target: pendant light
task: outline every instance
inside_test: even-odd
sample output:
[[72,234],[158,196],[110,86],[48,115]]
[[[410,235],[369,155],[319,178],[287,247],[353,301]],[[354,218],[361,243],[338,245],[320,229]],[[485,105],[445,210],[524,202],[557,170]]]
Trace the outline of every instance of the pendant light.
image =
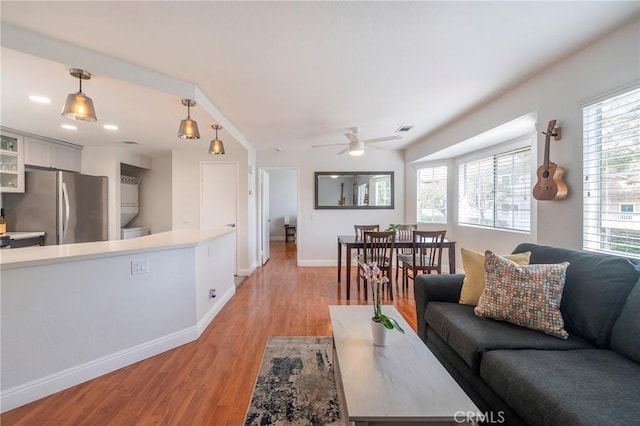
[[216,133],[215,139],[211,141],[209,149],[209,154],[218,155],[224,155],[225,151],[224,146],[222,141],[218,139],[218,130],[222,129],[222,126],[215,124],[217,125],[212,125],[212,128],[215,129]]
[[190,118],[190,108],[196,106],[196,101],[189,99],[182,99],[182,105],[187,106],[188,110],[188,115],[186,119],[181,120],[178,137],[182,139],[199,139],[200,137],[197,122]]
[[82,80],[88,80],[91,78],[91,74],[85,70],[73,68],[69,70],[71,75],[79,79],[79,91],[68,95],[63,109],[61,114],[65,117],[75,120],[93,122],[97,121],[96,115],[92,99],[86,96],[82,91]]

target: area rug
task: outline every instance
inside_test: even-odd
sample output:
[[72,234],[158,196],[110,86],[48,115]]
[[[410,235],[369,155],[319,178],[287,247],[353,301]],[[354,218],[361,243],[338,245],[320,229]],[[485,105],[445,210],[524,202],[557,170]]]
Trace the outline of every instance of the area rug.
[[252,397],[245,419],[245,425],[340,425],[340,410],[332,361],[332,339],[328,337],[271,337],[267,342]]

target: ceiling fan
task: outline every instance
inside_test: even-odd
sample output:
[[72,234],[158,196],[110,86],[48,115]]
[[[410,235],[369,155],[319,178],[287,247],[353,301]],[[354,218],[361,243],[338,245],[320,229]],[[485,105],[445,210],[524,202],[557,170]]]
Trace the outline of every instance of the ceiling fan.
[[[314,148],[333,146],[348,146],[336,154],[338,155],[343,154],[347,152],[351,155],[355,156],[359,156],[363,154],[366,146],[370,144],[381,142],[401,139],[400,135],[361,140],[358,137],[359,128],[355,127],[349,132],[345,133],[345,136],[349,139],[348,143],[333,144],[315,145],[311,146]],[[371,148],[380,149],[372,145]]]

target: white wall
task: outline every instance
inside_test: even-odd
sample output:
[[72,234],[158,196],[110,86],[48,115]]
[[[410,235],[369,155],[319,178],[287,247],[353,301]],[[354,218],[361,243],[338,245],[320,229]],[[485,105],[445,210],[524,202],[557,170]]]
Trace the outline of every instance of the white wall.
[[251,170],[254,174],[248,175],[248,157],[247,150],[237,144],[233,150],[229,149],[224,156],[214,156],[207,153],[207,146],[200,144],[197,149],[187,150],[173,150],[172,155],[172,229],[200,229],[200,162],[236,162],[238,166],[238,210],[237,235],[238,254],[237,259],[237,269],[239,275],[249,275],[256,266],[255,240],[256,238],[255,223],[250,224],[249,217],[255,222],[255,184],[251,187],[249,181],[249,175],[253,179],[255,175],[255,168]]
[[[331,149],[311,149],[302,151],[258,151],[258,167],[284,167],[297,168],[299,172],[298,204],[297,237],[298,266],[331,266],[337,264],[337,235],[353,235],[354,231],[353,224],[379,224],[383,230],[391,223],[403,223],[405,215],[404,207],[405,203],[404,197],[405,191],[404,178],[405,168],[402,154],[397,151],[387,151],[369,150],[361,158],[348,155],[336,155],[336,151]],[[314,210],[314,175],[315,171],[395,171],[395,208],[375,210]]]
[[132,227],[139,226],[149,227],[151,233],[157,233],[171,230],[172,224],[172,157],[171,153],[162,155],[151,158],[151,169],[146,172],[140,187],[140,213],[128,226]]
[[640,77],[640,20],[632,23],[555,65],[493,101],[431,135],[408,149],[405,157],[408,165],[406,170],[407,190],[410,195],[407,200],[407,212],[415,214],[416,170],[409,163],[529,113],[537,113],[538,121],[537,157],[533,168],[542,163],[544,136],[540,132],[546,129],[548,121],[556,118],[562,127],[562,141],[552,141],[551,160],[566,169],[565,180],[569,189],[569,197],[561,201],[546,201],[534,203],[534,233],[529,235],[449,225],[459,246],[480,250],[492,248],[501,252],[510,252],[518,242],[528,241],[577,249],[582,249],[582,113],[580,104],[592,98],[638,81]]
[[267,171],[269,175],[269,199],[270,225],[269,234],[271,240],[284,240],[284,216],[290,217],[290,224],[295,226],[297,218],[297,191],[296,170],[286,169],[272,169]]

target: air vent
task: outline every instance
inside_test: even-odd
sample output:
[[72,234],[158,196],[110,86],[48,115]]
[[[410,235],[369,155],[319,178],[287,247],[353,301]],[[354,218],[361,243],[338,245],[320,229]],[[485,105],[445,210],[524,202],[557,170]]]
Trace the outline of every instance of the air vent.
[[139,144],[138,142],[134,141],[122,141],[123,144],[134,145]]
[[396,133],[405,132],[407,132],[412,129],[413,126],[400,126],[396,131]]

